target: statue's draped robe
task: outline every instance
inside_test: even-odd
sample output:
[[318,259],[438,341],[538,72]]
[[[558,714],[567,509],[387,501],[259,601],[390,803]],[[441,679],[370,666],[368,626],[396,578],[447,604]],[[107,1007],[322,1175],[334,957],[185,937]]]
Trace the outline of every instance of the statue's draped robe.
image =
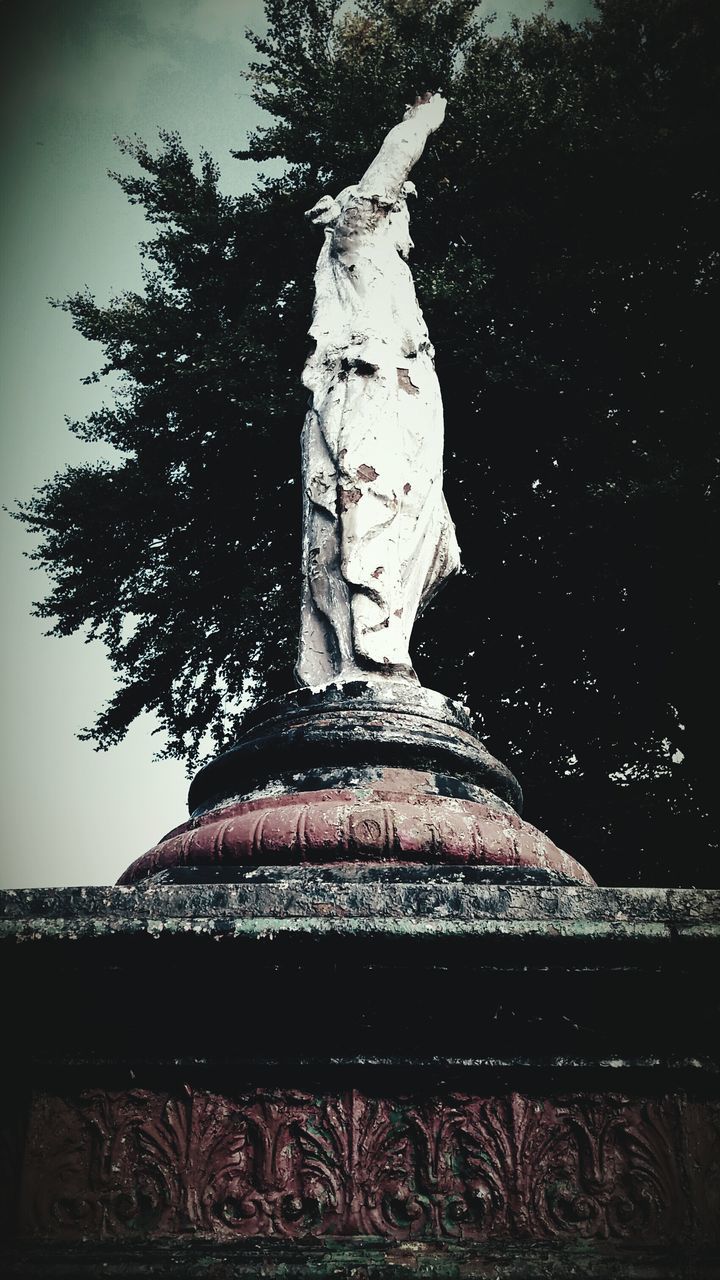
[[410,248],[405,197],[393,203],[349,189],[340,196],[335,219],[327,228],[315,275],[316,298],[310,335],[315,343],[302,377],[312,396],[303,431],[304,530],[302,619],[297,675],[302,683],[316,686],[363,671],[413,677],[408,641],[415,617],[447,577],[460,567],[458,545],[442,492],[443,418],[441,396],[427,329],[417,302],[411,273],[401,253]]

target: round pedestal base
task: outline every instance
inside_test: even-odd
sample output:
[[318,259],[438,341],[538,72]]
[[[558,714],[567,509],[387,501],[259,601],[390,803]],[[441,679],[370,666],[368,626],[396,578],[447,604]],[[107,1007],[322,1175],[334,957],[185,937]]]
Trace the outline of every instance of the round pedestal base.
[[516,779],[475,737],[467,710],[431,691],[393,682],[356,682],[319,691],[301,690],[255,711],[241,740],[198,773],[189,791],[190,820],[174,830],[128,868],[119,882],[124,885],[190,867],[196,876],[245,867],[351,863],[438,865],[509,870],[516,881],[524,869],[530,876],[594,884],[586,870],[545,835],[519,817],[522,795]]
[[474,798],[458,797],[438,792],[438,776],[409,770],[386,770],[373,781],[366,777],[362,786],[289,793],[232,802],[207,811],[172,832],[128,869],[120,883],[130,883],[171,867],[327,863],[351,861],[434,863],[538,868],[587,884],[595,883],[585,870],[537,829],[520,819],[506,803],[476,787]]

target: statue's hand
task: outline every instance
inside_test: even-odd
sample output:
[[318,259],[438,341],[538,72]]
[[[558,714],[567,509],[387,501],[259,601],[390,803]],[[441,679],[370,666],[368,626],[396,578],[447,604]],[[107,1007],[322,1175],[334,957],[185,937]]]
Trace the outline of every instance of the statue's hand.
[[429,132],[433,132],[443,123],[447,103],[440,93],[432,93],[428,92],[417,97],[415,103],[408,107],[405,113],[404,119],[419,118],[425,125]]
[[340,207],[335,199],[331,195],[326,194],[310,209],[306,211],[304,216],[311,222],[316,225],[325,226],[336,220],[340,213]]

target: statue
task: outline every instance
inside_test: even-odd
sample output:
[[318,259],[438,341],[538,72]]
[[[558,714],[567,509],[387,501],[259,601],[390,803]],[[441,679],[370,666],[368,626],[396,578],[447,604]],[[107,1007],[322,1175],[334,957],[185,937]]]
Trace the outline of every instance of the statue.
[[[443,121],[445,103],[439,95],[427,95],[393,128],[359,184],[318,202],[308,215],[326,231],[317,265],[312,351],[303,374],[311,396],[303,433],[304,528],[302,617],[297,677],[305,687],[247,713],[240,740],[201,769],[188,792],[191,818],[128,868],[121,883],[131,884],[162,872],[182,879],[182,868],[209,882],[220,865],[243,881],[245,869],[269,864],[262,888],[271,891],[273,867],[293,879],[293,903],[302,885],[325,884],[340,865],[337,883],[356,883],[345,862],[383,869],[375,888],[382,897],[385,873],[394,865],[413,864],[412,884],[440,861],[449,875],[466,864],[486,869],[487,877],[534,882],[594,884],[587,871],[519,816],[523,797],[518,781],[476,738],[467,708],[419,685],[408,652],[413,619],[460,563],[455,531],[442,494],[442,405],[428,333],[419,309],[409,268],[408,176],[432,131]],[[326,867],[318,879],[312,864]]]
[[359,184],[344,189],[335,200],[327,194],[305,215],[325,233],[315,273],[315,302],[310,334],[314,344],[302,377],[311,395],[303,431],[302,458],[304,493],[301,628],[296,676],[301,684],[318,687],[359,677],[417,680],[408,650],[415,617],[461,564],[455,532],[442,491],[443,413],[433,349],[417,300],[407,259],[411,248],[407,198],[416,192],[408,177],[430,134],[442,124],[446,104],[440,94],[420,97],[388,135]]

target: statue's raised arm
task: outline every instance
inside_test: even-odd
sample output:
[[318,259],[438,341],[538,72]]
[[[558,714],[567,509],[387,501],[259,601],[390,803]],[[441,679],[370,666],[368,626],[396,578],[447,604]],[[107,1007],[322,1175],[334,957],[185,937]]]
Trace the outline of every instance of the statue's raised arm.
[[302,378],[311,395],[303,433],[304,528],[303,533],[303,592],[297,678],[312,687],[359,677],[416,679],[409,653],[410,634],[416,616],[460,562],[454,528],[442,494],[443,418],[433,352],[406,260],[412,247],[406,197],[415,191],[408,178],[429,137],[443,122],[446,101],[437,93],[420,98],[390,132],[359,183],[333,197],[324,195],[307,215],[325,231],[315,276],[315,302],[310,333],[314,345]]
[[394,204],[401,196],[403,186],[414,166],[421,157],[430,134],[440,127],[445,117],[446,101],[440,94],[427,94],[417,99],[416,103],[407,109],[403,121],[392,128],[384,140],[379,152],[358,184],[357,195],[364,197],[377,197]]

